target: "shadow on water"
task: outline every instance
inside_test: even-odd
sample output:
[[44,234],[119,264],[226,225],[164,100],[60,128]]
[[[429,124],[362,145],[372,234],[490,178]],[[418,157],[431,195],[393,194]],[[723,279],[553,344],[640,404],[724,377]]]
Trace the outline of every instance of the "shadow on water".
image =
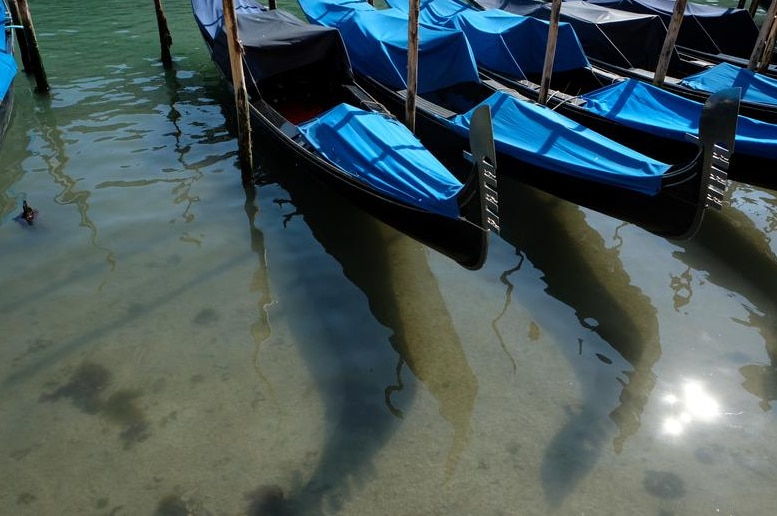
[[[674,256],[689,266],[688,275],[692,275],[691,271],[706,271],[709,281],[732,292],[741,293],[753,306],[744,306],[749,315],[748,320],[737,322],[756,329],[764,340],[766,353],[770,362],[746,365],[740,368],[743,379],[743,387],[761,400],[760,405],[764,411],[771,410],[771,402],[777,400],[777,257],[769,246],[770,237],[741,211],[732,206],[728,206],[721,213],[712,212],[694,239],[679,244],[683,250],[675,252]],[[692,298],[692,290],[688,286],[679,306],[677,302],[674,309],[679,309]],[[687,286],[691,281],[687,278],[681,282]]]
[[[620,260],[618,247],[607,248],[601,235],[587,224],[584,214],[577,206],[507,178],[500,178],[500,212],[503,238],[543,273],[547,293],[574,309],[582,327],[598,334],[611,349],[579,337],[577,342],[563,350],[578,377],[582,399],[580,406],[568,409],[567,422],[553,438],[547,448],[542,465],[542,480],[547,502],[552,506],[559,506],[595,464],[612,431],[611,422],[617,427],[617,434],[612,441],[614,452],[620,453],[629,437],[638,432],[642,413],[654,387],[655,379],[652,369],[661,356],[657,311],[648,296],[632,283]],[[602,382],[601,363],[615,367],[624,364],[612,354],[613,350],[631,366],[629,370],[615,371]],[[607,414],[604,400],[617,384],[621,385],[618,405]],[[597,369],[586,367],[586,358],[599,359]]]
[[[273,172],[267,179],[276,180],[289,194],[295,210],[287,218],[302,216],[316,239],[341,266],[346,277],[366,295],[371,314],[389,332],[384,343],[358,340],[359,330],[341,322],[326,335],[308,335],[300,322],[293,327],[295,340],[311,366],[324,399],[327,425],[326,436],[316,467],[308,479],[286,492],[278,486],[263,486],[250,495],[249,514],[317,514],[328,509],[336,509],[364,485],[373,480],[374,458],[390,439],[403,418],[409,416],[419,379],[437,401],[440,415],[453,427],[453,437],[444,468],[446,478],[453,474],[460,455],[468,446],[472,413],[477,392],[477,380],[469,366],[438,286],[427,262],[429,249],[353,207],[338,194],[306,181],[297,170],[290,171],[277,156],[264,152],[264,168]],[[299,264],[299,282],[312,282],[317,272]],[[316,311],[326,310],[326,305],[317,305]],[[330,371],[321,371],[322,360]]]

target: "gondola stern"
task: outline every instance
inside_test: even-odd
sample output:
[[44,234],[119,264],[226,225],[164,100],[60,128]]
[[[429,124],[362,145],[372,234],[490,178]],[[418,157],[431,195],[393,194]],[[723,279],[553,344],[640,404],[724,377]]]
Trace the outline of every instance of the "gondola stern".
[[730,158],[734,151],[737,124],[741,93],[740,88],[726,88],[711,95],[704,104],[700,118],[698,136],[687,134],[686,138],[699,144],[703,159],[700,189],[700,204],[695,222],[680,239],[688,239],[695,235],[701,223],[704,212],[707,208],[722,210],[727,188]]
[[490,109],[489,105],[482,105],[475,110],[472,117],[470,129],[470,152],[466,152],[464,157],[472,163],[477,177],[477,196],[479,205],[478,216],[479,220],[473,221],[481,231],[482,241],[480,260],[476,263],[463,265],[471,270],[480,269],[487,257],[489,233],[493,232],[500,235],[498,182],[496,171],[496,155]]

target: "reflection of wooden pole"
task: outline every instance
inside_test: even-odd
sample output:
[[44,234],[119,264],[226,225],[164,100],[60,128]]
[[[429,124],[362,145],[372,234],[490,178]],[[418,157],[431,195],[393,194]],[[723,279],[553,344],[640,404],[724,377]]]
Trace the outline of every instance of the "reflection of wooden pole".
[[253,161],[251,143],[251,130],[249,104],[242,63],[242,46],[239,41],[237,23],[233,0],[223,0],[223,11],[225,30],[228,42],[232,80],[234,91],[237,114],[239,153],[243,185],[251,184],[253,173]]
[[418,36],[419,0],[411,0],[409,4],[408,31],[408,59],[407,82],[407,92],[405,108],[405,123],[411,132],[415,133],[415,118],[417,87],[418,59]]
[[24,30],[24,37],[28,52],[28,62],[25,66],[25,71],[35,75],[37,90],[40,93],[45,93],[50,89],[42,62],[31,16],[27,2],[27,0],[16,0],[18,3],[18,14]]
[[677,0],[673,12],[659,59],[653,82],[657,86],[663,85],[671,58],[679,32],[685,11],[687,0]]
[[561,6],[561,0],[552,0],[551,11],[549,22],[548,39],[546,49],[544,65],[541,80],[538,100],[541,105],[547,103],[548,92],[551,80],[557,42],[558,28]]
[[172,59],[170,49],[172,42],[172,38],[167,23],[166,16],[163,9],[161,0],[154,0],[159,34],[161,51],[161,59],[164,69],[172,69]]
[[[756,44],[751,55],[748,65],[748,70],[755,70],[759,65],[766,54],[767,42],[768,41],[775,22],[775,17],[777,14],[777,0],[773,0],[770,5],[766,15],[761,26]],[[768,65],[768,60],[764,66]],[[773,39],[772,46],[773,48]]]

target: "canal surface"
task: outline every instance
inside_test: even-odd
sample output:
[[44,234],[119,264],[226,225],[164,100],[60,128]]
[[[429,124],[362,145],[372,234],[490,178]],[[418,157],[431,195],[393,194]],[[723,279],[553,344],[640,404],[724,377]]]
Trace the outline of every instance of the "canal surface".
[[[636,227],[506,181],[502,201],[510,204],[510,242],[492,235],[489,259],[481,270],[471,272],[352,208],[343,200],[307,184],[258,148],[264,183],[246,192],[241,185],[228,95],[197,33],[187,0],[164,1],[173,39],[174,71],[161,69],[153,3],[34,0],[30,5],[51,88],[49,96],[36,96],[32,77],[18,76],[15,117],[0,155],[0,515],[317,515],[603,515],[771,515],[777,502],[777,193],[731,182],[723,212],[709,214],[698,237],[686,242],[667,241]],[[15,221],[25,199],[40,212],[34,227]]]

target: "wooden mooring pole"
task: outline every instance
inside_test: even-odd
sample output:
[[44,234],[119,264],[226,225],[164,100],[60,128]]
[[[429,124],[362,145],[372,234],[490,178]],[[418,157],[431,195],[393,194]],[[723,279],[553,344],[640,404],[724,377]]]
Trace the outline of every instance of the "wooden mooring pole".
[[653,84],[659,86],[663,85],[671,58],[683,19],[687,2],[687,0],[676,0],[674,9],[667,32],[665,40],[660,54],[658,63],[654,77]]
[[409,5],[408,30],[408,50],[407,93],[405,107],[405,123],[411,132],[415,133],[415,120],[417,85],[418,63],[418,48],[419,0],[410,0]]
[[172,58],[170,48],[172,45],[172,37],[168,27],[166,16],[162,4],[162,0],[154,0],[161,50],[161,56],[160,58],[164,68],[168,70],[172,68]]
[[237,115],[239,155],[243,185],[250,185],[253,181],[253,163],[250,115],[247,91],[242,63],[243,50],[238,35],[237,23],[233,0],[223,0],[223,12],[225,28],[228,42],[232,80],[235,96]]
[[557,43],[560,14],[562,0],[552,0],[550,17],[549,20],[548,39],[547,43],[543,70],[541,78],[538,102],[543,105],[547,103],[548,95],[554,62]]
[[14,24],[22,26],[23,33],[17,32],[20,51],[25,72],[34,74],[36,81],[36,91],[40,93],[46,93],[50,89],[40,53],[31,15],[28,7],[27,0],[10,0],[10,8],[12,15]]
[[[775,24],[775,16],[777,16],[777,0],[771,2],[766,15],[761,26],[757,40],[749,61],[748,66],[748,70],[755,70],[760,67],[764,68],[768,66],[774,46],[774,35],[772,34]],[[769,48],[769,42],[771,39],[771,48]]]

